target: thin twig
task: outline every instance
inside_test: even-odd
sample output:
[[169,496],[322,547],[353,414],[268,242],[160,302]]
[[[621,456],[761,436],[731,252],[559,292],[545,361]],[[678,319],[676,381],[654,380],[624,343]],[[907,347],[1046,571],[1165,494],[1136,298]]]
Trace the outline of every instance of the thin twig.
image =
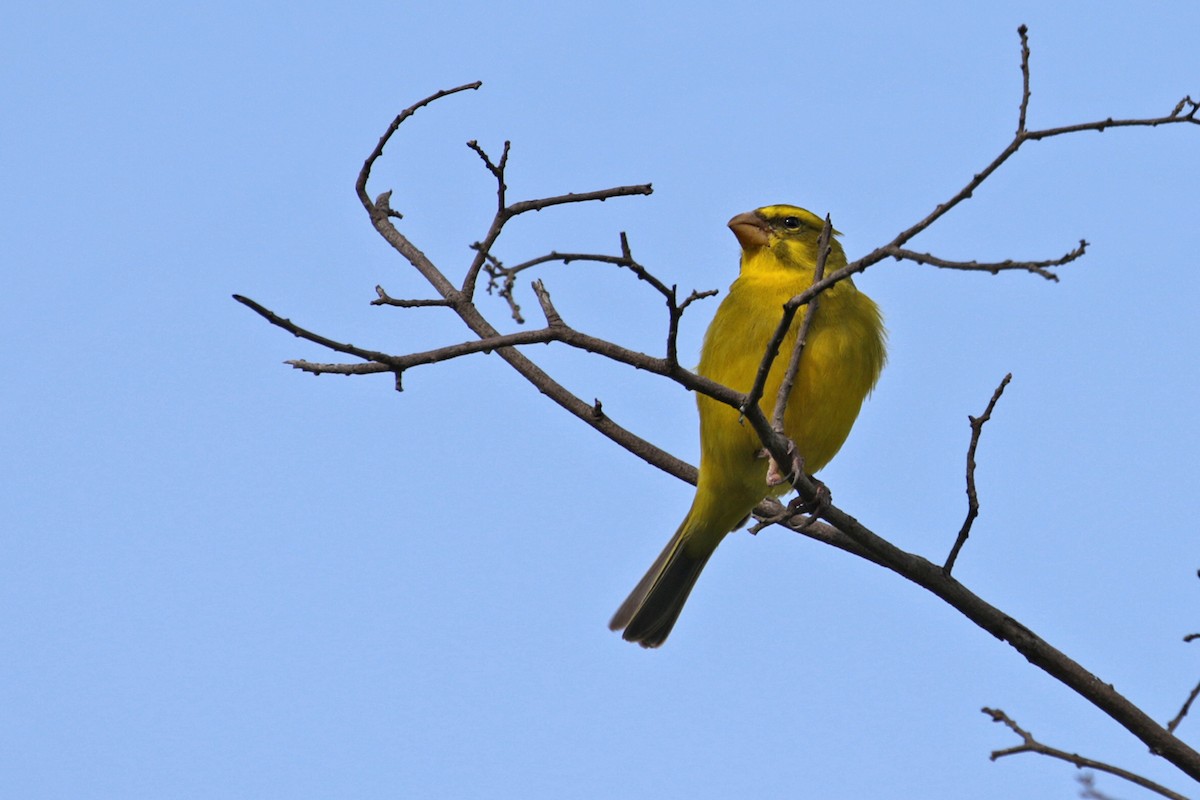
[[702,291],[693,290],[689,296],[682,303],[678,305],[678,310],[681,314],[689,305],[695,301],[713,297],[719,294],[718,290],[713,289]]
[[[523,201],[499,208],[484,238],[472,246],[478,254],[468,269],[461,288],[462,294],[469,298],[473,296],[478,275],[486,260],[486,256],[491,250],[507,222],[523,213],[542,210],[564,204],[607,200],[618,197],[653,194],[652,184],[618,186],[607,189],[581,193],[572,193],[551,197]],[[498,186],[504,187],[503,165],[500,174],[497,178]],[[498,188],[498,192],[502,194],[504,189]]]
[[[677,300],[677,286],[669,286],[633,258],[626,233],[622,231],[619,235],[621,255],[614,255],[587,253],[569,253],[554,251],[525,261],[510,267],[503,265],[493,254],[485,253],[484,271],[489,275],[488,292],[495,291],[508,302],[514,318],[519,324],[525,322],[513,294],[516,275],[532,267],[551,262],[559,262],[566,264],[576,261],[610,264],[631,271],[639,280],[648,284],[665,298],[668,308],[667,361],[678,364],[677,351],[678,326],[684,312],[695,301],[718,295],[718,290],[694,291],[680,304]],[[477,250],[481,248],[480,242],[471,246]]]
[[[513,293],[516,276],[521,272],[544,263],[557,262],[568,264],[574,261],[580,261],[611,264],[631,270],[639,279],[647,282],[670,300],[671,292],[664,283],[635,261],[630,253],[626,236],[623,231],[620,235],[622,250],[621,256],[586,253],[562,253],[555,251],[525,261],[507,268],[491,253],[483,253],[485,261],[483,268],[489,278],[486,290],[490,293],[495,292],[508,303],[514,320],[519,324],[525,323]],[[479,242],[472,245],[473,249],[480,250],[482,246]]]
[[685,311],[693,302],[718,295],[718,290],[692,291],[682,303],[677,303],[676,287],[672,286],[667,300],[668,306],[668,327],[666,351],[666,356],[668,363],[679,369],[678,354],[678,332],[680,322]]
[[339,342],[296,325],[291,320],[278,315],[253,300],[234,293],[233,299],[253,310],[273,325],[289,332],[295,336],[312,342],[328,349],[352,355],[365,360],[397,367],[404,359],[385,353],[357,347],[351,344]]
[[549,292],[545,287],[541,280],[537,280],[532,283],[532,288],[538,300],[547,322],[548,329],[566,328],[566,327],[559,313],[553,305]]
[[[1111,127],[1156,127],[1160,125],[1183,123],[1200,125],[1200,104],[1187,95],[1178,103],[1169,115],[1163,117],[1116,120],[1109,118],[1103,120],[1032,131],[1025,128],[1030,97],[1028,31],[1026,26],[1022,25],[1017,29],[1021,40],[1023,85],[1017,130],[1012,141],[961,189],[947,201],[939,204],[922,219],[898,234],[891,242],[878,248],[847,267],[850,272],[859,272],[887,257],[918,234],[929,228],[932,224],[963,201],[973,196],[974,191],[1019,149],[1025,142],[1036,141],[1077,132],[1090,131],[1102,132]],[[1013,262],[1016,270],[1021,262]]]
[[1074,261],[1085,254],[1088,243],[1081,239],[1078,246],[1059,258],[1039,261],[1025,261],[1007,260],[999,262],[955,261],[943,259],[928,253],[921,253],[902,248],[890,248],[889,255],[897,260],[908,260],[916,263],[933,265],[940,268],[967,271],[982,271],[994,274],[1004,271],[1023,271],[1032,273],[1058,283],[1059,277],[1048,269],[1059,267]]
[[966,517],[943,567],[944,572],[949,575],[959,554],[969,535],[971,527],[979,512],[979,504],[976,489],[975,476],[976,466],[975,455],[984,424],[989,421],[996,404],[1012,378],[1012,373],[1007,373],[994,392],[984,412],[979,418],[968,415],[971,432],[970,442],[967,453],[966,480],[966,491],[968,498],[968,509]]
[[[366,185],[374,164],[382,154],[385,146],[403,122],[413,115],[419,109],[441,98],[467,90],[476,90],[482,86],[482,81],[476,81],[450,89],[438,91],[400,112],[386,130],[373,150],[366,159],[356,181],[356,192],[365,208],[370,212],[375,213],[381,209],[372,203],[366,191]],[[388,208],[382,211],[387,216]]]
[[[751,406],[761,400],[770,369],[775,359],[799,308],[808,304],[821,293],[837,283],[850,277],[854,273],[847,268],[843,268],[819,280],[814,281],[805,291],[786,302],[783,308],[783,314],[770,339],[761,360],[751,389],[746,398],[746,403]],[[738,407],[744,412],[744,408]]]
[[434,307],[452,307],[452,303],[444,298],[424,299],[400,299],[392,297],[378,284],[375,288],[377,296],[370,304],[377,306],[384,305],[405,308]]
[[344,375],[362,375],[377,374],[387,372],[395,372],[394,368],[388,365],[376,362],[368,362],[348,364],[344,363],[325,363],[313,362],[303,359],[291,359],[284,362],[284,363],[298,370],[315,375],[329,374]]
[[1200,694],[1200,683],[1198,683],[1191,691],[1177,714],[1166,726],[1168,731],[1173,733],[1178,727],[1189,712],[1192,705]]
[[1142,776],[1124,769],[1045,745],[1037,741],[1030,733],[1019,726],[1002,711],[985,707],[981,711],[991,717],[994,722],[1003,723],[1024,740],[1018,746],[991,752],[990,759],[995,761],[1003,757],[1026,752],[1037,753],[1068,762],[1081,769],[1092,769],[1114,775],[1172,800],[1188,800],[1188,798],[1156,783]]
[[1088,772],[1084,772],[1077,775],[1077,780],[1081,788],[1080,797],[1086,800],[1116,800],[1110,796],[1101,792],[1095,785],[1095,774]]
[[[784,419],[787,405],[798,371],[810,328],[817,312],[819,303],[819,294],[814,294],[806,303],[807,307],[796,336],[786,369],[776,396],[772,416],[772,428],[777,434],[785,436]],[[791,326],[800,304],[790,302],[785,304],[783,316],[761,359],[755,381],[746,402],[757,404],[765,389],[766,382],[787,331]],[[768,453],[767,483],[772,486],[785,482],[788,476],[805,470],[803,455],[790,439],[788,445],[789,461],[780,462]],[[817,245],[817,258],[810,290],[822,280],[827,259],[830,253],[831,221],[827,213]],[[786,472],[780,467],[781,463],[787,463]]]
[[485,288],[489,294],[495,293],[507,302],[513,319],[519,325],[525,322],[519,305],[516,301],[514,295],[516,271],[503,266],[502,262],[491,253],[485,253],[484,271],[488,274],[488,282]]
[[552,250],[550,253],[530,259],[510,267],[504,267],[505,272],[515,275],[532,267],[551,262],[560,262],[567,264],[577,261],[604,263],[625,267],[630,267],[632,263],[629,257],[604,254],[578,253],[565,253]]
[[511,142],[506,140],[503,145],[502,154],[498,163],[494,163],[476,140],[470,140],[465,144],[481,158],[487,169],[499,180],[498,199],[498,207],[502,209],[505,205],[505,195],[506,187],[503,181],[504,173],[511,147]]
[[[777,432],[784,433],[784,417],[788,401],[799,370],[800,363],[807,341],[808,334],[819,307],[820,297],[815,295],[808,304],[794,344],[786,371],[776,398],[772,418],[773,427]],[[830,243],[832,228],[830,215],[826,214],[824,224],[817,243],[817,257],[812,284],[816,284],[823,278],[826,263],[831,251]]]
[[[1191,691],[1174,718],[1166,724],[1167,730],[1173,733],[1188,714],[1192,705],[1200,694],[1200,682]],[[1200,633],[1191,633],[1183,636],[1183,641],[1187,644],[1200,638]],[[1196,574],[1200,577],[1200,571]]]
[[[586,253],[567,253],[555,251],[522,262],[510,267],[498,267],[504,274],[514,276],[532,267],[551,262],[561,262],[566,265],[576,261],[603,263],[629,269],[641,280],[646,281],[664,296],[670,296],[670,289],[663,281],[652,274],[632,257],[626,234],[622,231],[619,235],[622,252],[620,256],[614,255]],[[478,249],[482,246],[476,242],[471,248]],[[494,258],[490,253],[485,256],[490,260]],[[493,266],[499,266],[497,260]]]
[[[771,367],[778,355],[780,348],[788,330],[791,326],[799,305],[793,305],[790,301],[784,305],[782,316],[773,334],[766,347],[750,391],[745,397],[743,405],[738,408],[744,415],[750,407],[757,406],[763,395]],[[811,287],[801,296],[808,295],[813,291]],[[811,296],[806,301],[811,301]]]
[[538,211],[564,204],[597,201],[603,202],[613,198],[638,195],[649,195],[653,193],[653,188],[651,184],[640,184],[614,187],[610,189],[579,193],[569,193],[557,196],[529,200],[511,204],[507,209],[509,216],[515,216],[532,211]]
[[1026,132],[1026,119],[1029,101],[1031,96],[1030,83],[1030,69],[1029,65],[1030,51],[1028,44],[1028,27],[1022,23],[1017,29],[1021,43],[1021,68],[1023,83],[1022,99],[1020,104],[1019,117],[1016,134],[1019,138]]
[[483,267],[492,248],[508,221],[523,213],[541,210],[562,204],[601,201],[616,197],[651,194],[653,190],[650,184],[623,186],[589,192],[568,194],[522,201],[508,205],[506,198],[507,188],[505,174],[511,144],[506,140],[502,157],[498,163],[493,163],[475,140],[467,143],[480,157],[497,182],[497,209],[488,230],[483,239],[473,245],[478,254],[468,268],[459,291],[468,299],[473,298],[478,276]]

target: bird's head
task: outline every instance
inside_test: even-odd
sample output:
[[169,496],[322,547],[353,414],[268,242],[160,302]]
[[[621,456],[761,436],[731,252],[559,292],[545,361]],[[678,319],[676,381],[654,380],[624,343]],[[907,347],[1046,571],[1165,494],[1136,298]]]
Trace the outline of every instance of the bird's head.
[[[808,269],[814,268],[817,260],[817,245],[825,221],[808,210],[796,206],[781,204],[767,206],[732,217],[728,224],[741,245],[746,257],[753,257],[766,248],[783,263]],[[844,265],[844,255],[839,243],[831,239],[831,251],[827,270]],[[833,235],[838,235],[838,231],[832,230]]]

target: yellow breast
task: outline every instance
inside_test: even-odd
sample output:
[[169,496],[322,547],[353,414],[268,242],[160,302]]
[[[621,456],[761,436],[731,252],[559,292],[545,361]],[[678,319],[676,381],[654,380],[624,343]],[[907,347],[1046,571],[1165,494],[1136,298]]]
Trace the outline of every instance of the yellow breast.
[[[864,401],[878,378],[885,360],[884,333],[879,308],[847,279],[821,295],[784,418],[785,433],[794,441],[810,474],[827,464],[844,443]],[[743,393],[750,389],[769,340],[782,316],[782,304],[809,287],[813,271],[780,266],[766,249],[755,259],[744,260],[741,274],[721,304],[705,338],[698,372]],[[701,478],[715,490],[760,498],[766,495],[766,460],[757,456],[762,444],[735,409],[703,396],[698,397],[701,425]],[[760,405],[770,417],[805,310],[800,310],[770,372]]]

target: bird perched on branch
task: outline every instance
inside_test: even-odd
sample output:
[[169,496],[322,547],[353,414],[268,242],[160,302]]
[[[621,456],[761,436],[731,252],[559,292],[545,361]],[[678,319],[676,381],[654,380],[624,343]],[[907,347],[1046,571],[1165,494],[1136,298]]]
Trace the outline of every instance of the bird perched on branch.
[[[773,486],[768,479],[768,462],[760,439],[736,408],[698,394],[701,447],[698,485],[691,508],[671,540],[611,620],[610,629],[623,631],[623,638],[649,648],[661,645],[671,631],[703,567],[727,533],[742,525],[759,501],[791,491],[788,482]],[[733,217],[728,224],[742,247],[740,271],[705,334],[698,373],[742,393],[749,392],[768,344],[782,317],[784,303],[813,284],[823,220],[807,210],[789,205],[771,205]],[[844,443],[865,399],[875,385],[885,361],[885,333],[879,308],[847,278],[820,294],[784,415],[784,431],[795,445],[807,472],[814,473],[828,463]],[[768,375],[760,405],[770,419],[806,309],[799,310]],[[847,265],[840,244],[831,238],[826,275]]]

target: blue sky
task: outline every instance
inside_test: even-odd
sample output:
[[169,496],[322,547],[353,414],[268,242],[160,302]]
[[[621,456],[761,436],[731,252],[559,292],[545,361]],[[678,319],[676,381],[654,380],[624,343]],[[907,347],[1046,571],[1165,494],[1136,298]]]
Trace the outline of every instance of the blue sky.
[[[629,456],[549,404],[494,356],[411,370],[399,395],[387,377],[309,378],[281,362],[330,355],[269,326],[229,298],[239,292],[331,337],[401,354],[468,338],[447,310],[371,308],[374,285],[417,298],[431,292],[373,232],[352,191],[357,169],[397,110],[438,89],[482,79],[483,89],[425,108],[401,132],[376,169],[372,192],[392,188],[406,235],[455,277],[488,224],[495,191],[466,140],[496,152],[511,138],[510,197],[521,198],[652,181],[654,196],[550,210],[511,225],[496,253],[511,263],[555,249],[614,252],[623,230],[643,264],[683,290],[728,287],[738,259],[727,218],[766,203],[792,202],[832,216],[852,257],[886,241],[948,197],[1009,142],[1019,99],[1017,24],[1031,26],[1034,127],[1167,112],[1183,94],[1200,95],[1196,4],[1023,3],[655,4],[213,4],[27,4],[9,11],[0,34],[0,234],[5,242],[0,317],[7,367],[0,385],[0,794],[19,798],[114,797],[790,798],[1074,796],[1073,768],[1027,756],[989,763],[987,753],[1016,741],[977,710],[997,705],[1049,743],[1144,772],[1185,793],[1189,783],[1095,710],[928,595],[887,572],[781,530],[729,537],[705,573],[669,643],[654,653],[622,643],[604,624],[685,513],[691,489]],[[1179,126],[1035,142],[914,246],[956,259],[1051,258],[1086,238],[1092,249],[1054,285],[1030,276],[957,274],[884,262],[857,281],[886,311],[892,359],[845,449],[822,474],[838,504],[904,548],[941,560],[962,520],[966,428],[1006,371],[1015,374],[979,449],[982,513],[955,574],[1165,722],[1200,676],[1195,654],[1180,638],[1200,627],[1194,513],[1197,296],[1195,241],[1200,130]],[[697,452],[694,400],[676,386],[557,347],[535,347],[529,355],[615,419],[692,462]],[[659,353],[666,320],[659,300],[624,272],[576,263],[539,272],[569,324]],[[716,301],[689,310],[679,346],[691,361]],[[480,307],[511,330],[502,302],[484,297]]]

